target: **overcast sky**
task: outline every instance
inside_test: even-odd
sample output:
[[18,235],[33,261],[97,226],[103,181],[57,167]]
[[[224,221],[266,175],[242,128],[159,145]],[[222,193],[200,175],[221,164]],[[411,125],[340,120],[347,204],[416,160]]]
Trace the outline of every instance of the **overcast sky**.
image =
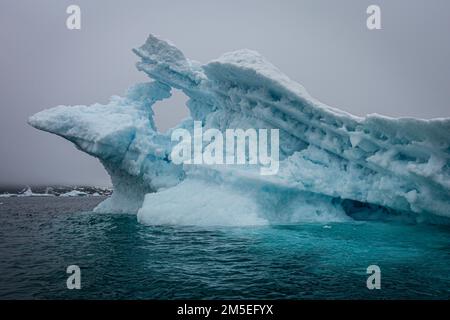
[[[72,144],[56,136],[33,129],[26,124],[27,118],[38,111],[58,105],[105,103],[111,95],[123,93],[129,85],[148,80],[135,69],[136,58],[130,49],[141,45],[150,32],[172,41],[190,58],[206,63],[225,52],[246,48],[257,50],[293,79],[301,83],[313,96],[330,105],[358,115],[377,113],[393,116],[410,116],[428,118],[450,116],[450,0],[370,0],[294,0],[290,1],[276,0],[202,1],[102,0],[0,0],[0,184],[48,184],[52,183],[109,185],[109,178],[98,161],[75,149]],[[187,115],[182,94],[176,94],[174,98],[156,106],[157,124],[162,131]],[[366,28],[366,8],[371,4],[378,4],[382,11],[382,30],[370,31]],[[74,3],[81,7],[82,30],[75,31],[66,29],[66,7]]]

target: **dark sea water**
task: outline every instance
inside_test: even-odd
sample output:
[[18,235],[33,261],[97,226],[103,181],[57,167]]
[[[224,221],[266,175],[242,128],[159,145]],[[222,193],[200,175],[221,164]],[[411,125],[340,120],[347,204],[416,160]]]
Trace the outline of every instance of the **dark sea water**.
[[[134,215],[95,214],[90,211],[103,197],[63,198],[0,198],[0,299],[246,299],[360,299],[450,299],[450,228],[446,226],[414,225],[374,222],[365,222],[256,227],[228,228],[211,228],[140,225]],[[381,268],[381,290],[368,290],[366,268],[374,263]],[[76,264],[81,268],[81,290],[67,290],[67,266]]]

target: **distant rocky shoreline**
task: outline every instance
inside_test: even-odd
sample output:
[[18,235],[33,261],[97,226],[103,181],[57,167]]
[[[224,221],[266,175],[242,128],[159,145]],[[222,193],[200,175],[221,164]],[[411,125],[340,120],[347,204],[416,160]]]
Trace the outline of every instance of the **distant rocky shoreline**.
[[56,197],[54,196],[63,197],[71,197],[94,196],[110,196],[112,193],[112,189],[107,187],[85,186],[0,186],[0,197]]

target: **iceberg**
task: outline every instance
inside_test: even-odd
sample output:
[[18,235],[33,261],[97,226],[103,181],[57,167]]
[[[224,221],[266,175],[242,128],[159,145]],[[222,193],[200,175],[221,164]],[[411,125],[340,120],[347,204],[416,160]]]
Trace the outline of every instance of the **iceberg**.
[[74,190],[58,195],[61,197],[73,197],[85,196],[89,195],[85,192],[80,191],[76,190]]
[[[175,46],[169,42],[150,35],[144,45],[132,51],[140,58],[137,68],[153,80],[132,86],[123,97],[113,96],[107,105],[95,104],[88,106],[60,106],[39,112],[28,119],[33,127],[61,136],[70,141],[80,150],[99,159],[110,176],[114,190],[113,195],[95,208],[97,212],[137,214],[138,220],[146,224],[222,225],[255,225],[312,222],[348,221],[354,219],[407,219],[411,221],[447,221],[450,217],[450,118],[440,118],[428,120],[411,118],[391,118],[375,114],[358,117],[324,104],[310,96],[302,86],[289,78],[256,51],[241,50],[225,54],[206,64],[189,59]],[[194,122],[200,121],[204,129],[215,128],[222,132],[230,128],[279,129],[279,171],[274,175],[260,175],[256,166],[200,165],[175,164],[170,157],[175,143],[171,138],[172,131],[181,128],[193,132]],[[165,133],[158,132],[154,123],[152,107],[156,102],[170,98],[173,89],[181,90],[188,98],[189,117]]]
[[26,190],[16,196],[21,197],[51,197],[55,195],[50,194],[46,192],[47,193],[36,193],[32,191],[31,187],[28,186]]

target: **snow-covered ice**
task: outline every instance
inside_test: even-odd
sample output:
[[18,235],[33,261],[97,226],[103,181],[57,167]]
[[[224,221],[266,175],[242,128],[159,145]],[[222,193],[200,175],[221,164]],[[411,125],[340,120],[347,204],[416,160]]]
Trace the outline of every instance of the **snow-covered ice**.
[[[415,220],[450,218],[450,119],[444,118],[428,120],[409,118],[396,119],[374,114],[363,117],[357,117],[326,105],[311,97],[302,86],[289,78],[255,51],[244,50],[228,53],[206,64],[187,59],[180,50],[168,42],[150,35],[144,45],[134,51],[140,59],[137,68],[147,74],[153,81],[132,86],[124,97],[113,96],[107,105],[96,104],[89,106],[60,106],[40,112],[30,117],[29,123],[36,128],[56,134],[74,143],[77,148],[99,159],[111,177],[114,188],[114,194],[98,206],[95,211],[137,213],[140,222],[150,224],[255,225],[271,223],[293,223],[305,221],[344,221],[367,213],[411,217]],[[280,130],[280,155],[279,172],[273,176],[260,176],[258,170],[246,166],[175,165],[169,155],[174,144],[171,140],[171,130],[164,134],[157,132],[153,118],[152,106],[155,102],[170,98],[172,89],[181,89],[189,99],[187,105],[191,115],[177,126],[192,131],[194,121],[202,121],[204,128],[216,128],[223,131],[229,128],[263,128]]]
[[31,187],[28,187],[21,192],[16,194],[12,193],[6,193],[0,194],[0,197],[6,197],[4,198],[11,197],[51,197],[55,196],[53,194],[45,193],[36,193],[32,191]]
[[60,197],[72,197],[85,196],[89,195],[85,192],[74,190],[67,192],[60,195]]

